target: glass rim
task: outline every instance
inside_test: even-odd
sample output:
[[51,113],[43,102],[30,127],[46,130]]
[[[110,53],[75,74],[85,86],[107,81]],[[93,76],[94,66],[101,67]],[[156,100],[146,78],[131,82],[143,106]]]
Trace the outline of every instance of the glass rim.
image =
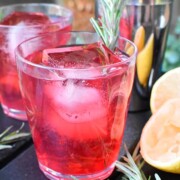
[[[68,13],[68,16],[64,16],[63,18],[68,22],[68,20],[71,24],[72,23],[73,17],[73,12],[69,9],[61,5],[56,4],[52,3],[19,3],[15,4],[12,4],[8,5],[0,6],[0,10],[7,8],[14,7],[23,7],[30,6],[34,7],[33,6],[39,7],[43,6],[41,7],[58,7],[58,10],[60,10],[64,11]],[[11,29],[9,28],[25,29],[28,27],[29,28],[35,28],[42,27],[42,25],[32,25],[24,26],[10,25],[6,25],[0,24],[0,28],[4,28]],[[61,20],[58,21],[52,22],[51,22],[47,24],[45,24],[45,26],[54,25],[55,25],[61,22]]]
[[[55,67],[47,66],[39,64],[37,64],[28,60],[23,57],[22,56],[20,52],[21,50],[20,51],[21,46],[30,41],[34,42],[34,40],[45,37],[46,35],[54,33],[54,35],[57,31],[53,32],[50,32],[39,35],[35,37],[33,37],[24,41],[17,46],[15,50],[16,61],[21,61],[21,62],[34,67],[47,70],[62,71],[68,70],[67,71],[71,70],[78,71],[78,72],[92,70],[91,68],[73,68]],[[133,59],[135,64],[135,62],[138,50],[137,49],[136,45],[131,41],[126,38],[119,36],[119,38],[117,38],[127,42],[133,47],[134,51],[132,55],[128,57],[127,58],[126,60],[118,62],[111,64],[103,65],[99,65],[93,68],[96,69],[101,68],[101,69],[105,68],[109,68],[116,67],[132,62]],[[59,33],[63,34],[72,33],[80,33],[92,35],[96,35],[98,37],[97,33],[93,32],[81,31],[71,31],[67,32],[58,32]],[[96,40],[98,41],[96,42],[100,42],[101,41],[100,38]]]
[[142,6],[147,5],[153,5],[151,6],[156,5],[160,5],[169,4],[173,3],[173,0],[160,0],[162,1],[154,0],[150,0],[150,2],[139,2],[139,0],[130,0],[132,1],[127,1],[129,2],[125,5],[137,5],[138,7],[138,5]]

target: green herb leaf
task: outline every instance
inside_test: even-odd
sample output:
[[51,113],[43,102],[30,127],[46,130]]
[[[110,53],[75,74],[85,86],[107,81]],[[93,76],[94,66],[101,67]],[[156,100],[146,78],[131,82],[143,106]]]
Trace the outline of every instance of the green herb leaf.
[[0,139],[8,133],[12,127],[11,125],[10,127],[9,127],[4,131],[0,134]]
[[99,0],[99,2],[101,6],[101,17],[97,20],[96,20],[93,18],[90,19],[91,22],[95,30],[107,47],[108,47],[112,50],[114,50],[116,44],[118,39],[119,33],[119,24],[120,18],[126,2],[128,0]]
[[28,133],[17,133],[19,134],[15,134],[11,135],[11,134],[7,136],[5,136],[5,137],[1,139],[1,143],[12,143],[17,141],[21,139],[25,139],[23,138],[27,137],[31,135]]
[[11,144],[24,139],[25,138],[30,136],[30,133],[21,132],[22,128],[23,130],[24,124],[23,122],[22,124],[18,130],[11,132],[9,131],[11,130],[13,126],[8,127],[7,129],[0,134],[0,150],[12,148],[14,146],[10,145]]
[[0,150],[7,149],[11,149],[13,147],[10,145],[1,145],[0,143]]
[[[150,180],[151,178],[150,176],[147,178],[142,170],[142,168],[145,163],[145,162],[142,158],[142,157],[139,153],[139,143],[138,143],[132,155],[129,152],[125,144],[124,147],[126,154],[127,155],[122,157],[124,161],[125,162],[116,161],[116,166],[118,170],[124,174],[123,178],[121,179],[128,180]],[[160,178],[156,173],[155,175],[155,179],[157,180],[161,180]]]

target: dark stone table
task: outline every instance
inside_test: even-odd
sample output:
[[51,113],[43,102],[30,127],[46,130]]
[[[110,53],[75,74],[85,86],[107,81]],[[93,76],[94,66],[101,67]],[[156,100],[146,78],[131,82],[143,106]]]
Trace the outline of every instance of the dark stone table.
[[[15,143],[15,147],[11,150],[6,150],[0,151],[0,180],[48,180],[39,169],[35,153],[33,144],[31,139],[27,139],[16,144]],[[123,141],[127,145],[129,150],[132,151],[135,146],[139,140],[140,135],[143,127],[147,120],[149,119],[150,113],[149,111],[144,111],[146,112],[130,113],[129,112]],[[180,180],[180,175],[172,174],[163,172],[146,165],[144,169],[146,175],[151,175],[153,180],[154,173],[158,173],[162,180]],[[3,115],[1,108],[0,111],[0,132],[12,124],[16,129],[23,123],[14,119],[9,118]],[[111,180],[120,180],[122,176],[120,173],[115,170],[112,175],[112,176],[107,179]],[[26,123],[24,130],[29,132],[28,124]],[[122,147],[119,158],[125,153]]]

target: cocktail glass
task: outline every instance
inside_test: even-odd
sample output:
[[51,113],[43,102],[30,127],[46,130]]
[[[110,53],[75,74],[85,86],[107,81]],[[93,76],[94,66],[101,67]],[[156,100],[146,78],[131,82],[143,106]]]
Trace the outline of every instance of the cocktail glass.
[[117,160],[125,125],[129,102],[134,76],[135,62],[137,50],[133,43],[126,39],[120,37],[114,54],[106,47],[102,44],[95,33],[81,32],[71,32],[67,33],[57,32],[53,32],[26,41],[19,45],[16,51],[16,57],[19,74],[21,91],[24,100],[30,127],[40,168],[47,177],[51,179],[91,179],[95,180],[100,179],[104,179],[111,174],[115,166],[115,161]]
[[55,31],[60,29],[64,31],[70,31],[72,24],[72,12],[65,8],[58,5],[52,4],[31,3],[29,4],[18,4],[0,7],[0,60],[0,91],[1,103],[4,113],[9,116],[21,120],[26,120],[27,118],[24,108],[20,91],[18,83],[18,78],[16,64],[14,54],[14,49],[23,41],[27,39],[38,35],[46,32]]
[[120,31],[121,36],[125,37],[133,41],[134,40],[138,47],[138,52],[136,68],[136,74],[133,88],[131,101],[129,111],[136,111],[149,110],[150,106],[149,100],[152,88],[157,79],[162,75],[162,64],[165,50],[166,46],[166,42],[169,30],[172,11],[172,6],[173,0],[129,0],[127,4],[120,22],[121,33]]
[[[166,44],[167,36],[169,31],[172,9],[173,0],[128,0],[121,17],[119,27],[120,25],[120,36],[124,37],[132,41],[136,41],[135,43],[138,48],[138,52],[136,68],[136,72],[131,101],[129,110],[133,112],[137,111],[148,110],[150,109],[150,96],[152,88],[157,79],[163,74],[162,69],[162,65]],[[102,6],[100,0],[96,0],[96,9],[95,13],[97,18],[101,17],[102,11]],[[144,30],[143,35],[141,34]]]

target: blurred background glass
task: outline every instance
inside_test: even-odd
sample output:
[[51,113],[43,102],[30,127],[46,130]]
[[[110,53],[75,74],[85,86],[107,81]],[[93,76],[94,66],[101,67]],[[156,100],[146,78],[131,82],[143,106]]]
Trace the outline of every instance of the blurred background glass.
[[67,31],[71,31],[72,27],[72,11],[59,5],[51,3],[39,3],[17,4],[19,3],[6,6],[0,6],[0,22],[1,20],[0,29],[0,83],[0,91],[1,103],[4,113],[8,116],[18,119],[22,120],[26,120],[26,115],[19,87],[15,57],[14,56],[14,50],[18,44],[27,39],[38,35],[43,33],[60,30]]
[[0,0],[0,5],[5,5],[19,3],[40,3],[38,2],[45,3],[53,3],[56,1],[52,0]]
[[56,3],[62,4],[62,1],[63,1],[64,5],[72,10],[74,13],[73,29],[75,30],[92,31],[93,31],[93,28],[91,24],[89,19],[92,17],[94,17],[95,11],[95,0],[63,0],[55,0],[55,4]]
[[73,11],[74,13],[73,30],[80,30],[89,31],[93,31],[93,28],[89,20],[90,18],[94,16],[95,12],[94,13],[95,5],[95,0],[0,0],[0,6],[5,5],[13,4],[18,3],[54,3],[66,6],[67,7]]

